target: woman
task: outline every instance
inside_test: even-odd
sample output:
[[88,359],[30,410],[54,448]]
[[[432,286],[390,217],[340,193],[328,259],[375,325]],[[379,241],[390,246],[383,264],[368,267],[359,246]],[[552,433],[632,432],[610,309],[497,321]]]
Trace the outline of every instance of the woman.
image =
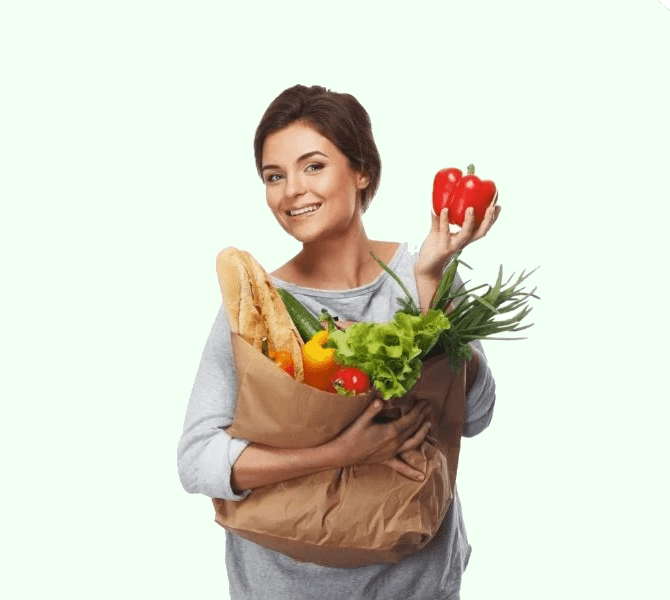
[[[493,203],[478,229],[470,212],[459,234],[450,234],[446,212],[432,218],[432,227],[417,256],[407,251],[407,244],[369,240],[361,220],[379,185],[381,165],[367,113],[354,97],[317,87],[295,86],[284,91],[270,104],[257,129],[254,144],[257,169],[265,185],[267,204],[284,230],[303,244],[303,250],[272,274],[276,286],[286,288],[317,315],[324,308],[345,321],[388,321],[397,309],[398,286],[371,257],[372,250],[403,279],[425,312],[447,262],[459,248],[487,234],[501,209]],[[237,384],[229,339],[230,329],[224,309],[220,309],[207,341],[190,399],[178,452],[179,474],[187,492],[240,501],[255,488],[331,468],[380,462],[413,479],[422,475],[402,459],[422,443],[429,429],[426,407],[419,404],[393,425],[372,422],[381,405],[375,403],[337,438],[321,446],[307,449],[274,449],[230,437],[223,428],[232,423]],[[425,599],[458,598],[461,577],[470,554],[457,495],[437,535],[427,546],[396,564],[379,564],[353,569],[340,569],[302,563],[226,532],[226,558],[231,599],[374,599],[410,598]],[[477,342],[471,369],[463,435],[472,436],[483,430],[491,420],[496,388],[481,347]]]

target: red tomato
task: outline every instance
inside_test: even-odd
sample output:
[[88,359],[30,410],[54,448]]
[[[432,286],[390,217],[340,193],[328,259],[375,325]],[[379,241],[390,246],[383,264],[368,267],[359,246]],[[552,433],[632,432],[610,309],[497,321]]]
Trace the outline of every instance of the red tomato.
[[347,367],[339,370],[331,377],[331,382],[336,389],[341,389],[353,394],[366,393],[370,388],[370,381],[368,375],[360,369],[353,367]]
[[479,226],[484,218],[486,210],[497,195],[497,189],[493,181],[488,180],[483,181],[474,175],[474,165],[469,165],[467,175],[463,176],[462,171],[456,168],[443,169],[435,175],[433,187],[433,207],[435,214],[439,215],[444,208],[448,209],[449,222],[460,226],[464,223],[466,209],[470,206],[474,207],[475,227]]

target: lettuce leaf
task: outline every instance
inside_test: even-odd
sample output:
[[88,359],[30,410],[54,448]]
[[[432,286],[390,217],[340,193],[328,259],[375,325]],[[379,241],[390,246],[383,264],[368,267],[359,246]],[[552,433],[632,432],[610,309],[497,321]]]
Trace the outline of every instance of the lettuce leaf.
[[379,391],[385,400],[406,394],[419,378],[421,367],[421,359],[434,345],[442,333],[450,327],[449,320],[441,310],[430,310],[426,315],[414,315],[399,311],[390,322],[382,323],[374,323],[366,322],[356,323],[344,330],[331,329],[327,346],[335,348],[335,360],[344,366],[354,366],[366,372],[375,388]]

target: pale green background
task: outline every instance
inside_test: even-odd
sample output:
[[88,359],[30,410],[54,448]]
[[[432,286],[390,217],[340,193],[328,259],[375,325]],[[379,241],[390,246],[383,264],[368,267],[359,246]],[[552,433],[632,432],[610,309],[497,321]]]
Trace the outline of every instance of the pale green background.
[[463,585],[463,599],[666,598],[668,433],[667,340],[668,181],[670,12],[656,0],[483,1],[388,3],[253,2],[248,9],[217,2],[100,1],[6,3],[0,17],[1,110],[2,378],[3,575],[0,592],[3,598],[227,598],[223,530],[215,525],[209,500],[184,493],[177,478],[176,447],[194,374],[220,300],[214,265],[216,251],[230,244],[248,250],[271,271],[298,250],[269,214],[253,163],[252,136],[264,108],[281,90],[296,83],[319,84],[354,94],[369,111],[384,164],[381,188],[364,219],[370,237],[420,244],[429,226],[432,177],[439,168],[476,163],[479,175],[497,181],[503,213],[488,238],[465,251],[474,282],[492,281],[501,262],[510,271],[542,266],[533,278],[540,292],[528,341],[489,343],[486,347],[499,386],[492,428],[464,444],[458,482],[473,554]]

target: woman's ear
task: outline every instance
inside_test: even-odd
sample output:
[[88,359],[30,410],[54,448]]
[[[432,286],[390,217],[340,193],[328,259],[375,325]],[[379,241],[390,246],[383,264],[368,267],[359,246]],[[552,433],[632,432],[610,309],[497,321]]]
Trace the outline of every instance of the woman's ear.
[[360,189],[364,189],[369,185],[370,181],[370,179],[368,175],[362,172],[358,172],[357,183],[357,188]]

